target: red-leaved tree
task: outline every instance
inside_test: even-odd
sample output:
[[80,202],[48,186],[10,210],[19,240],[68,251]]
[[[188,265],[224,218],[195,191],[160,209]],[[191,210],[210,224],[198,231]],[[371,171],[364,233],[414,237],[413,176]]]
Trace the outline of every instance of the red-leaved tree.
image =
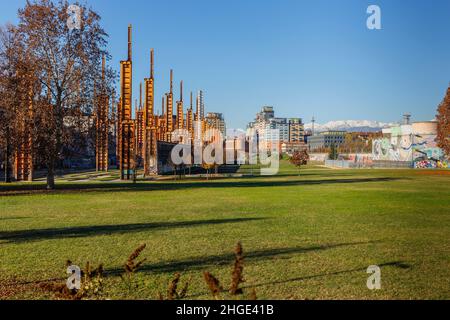
[[450,154],[450,86],[447,90],[446,96],[438,108],[437,120],[438,121],[437,144],[444,152],[448,157]]

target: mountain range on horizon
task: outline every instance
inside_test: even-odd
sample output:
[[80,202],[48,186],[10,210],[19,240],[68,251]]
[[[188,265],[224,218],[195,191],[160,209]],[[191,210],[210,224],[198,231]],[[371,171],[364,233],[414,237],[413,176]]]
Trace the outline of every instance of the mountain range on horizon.
[[[330,121],[324,124],[316,123],[314,125],[314,129],[315,133],[335,130],[351,132],[376,132],[386,128],[400,124],[400,122],[384,122],[369,120],[338,120],[336,121]],[[245,136],[246,130],[242,129],[227,129],[227,136]],[[312,131],[312,123],[306,123],[304,126],[305,130]],[[429,121],[435,121],[433,119]]]
[[[389,123],[376,121],[366,120],[340,120],[336,121],[330,121],[324,124],[315,123],[315,133],[320,132],[336,130],[342,131],[355,132],[373,132],[380,131],[384,128],[397,124],[398,123],[393,122]],[[246,131],[242,129],[227,129],[227,136],[245,136]],[[306,123],[305,126],[305,130],[312,130],[312,123]]]
[[[396,124],[393,122],[389,123],[369,120],[340,120],[336,121],[331,121],[324,124],[314,123],[314,132],[320,132],[336,130],[352,132],[375,132]],[[312,123],[306,123],[305,126],[305,130],[312,130]]]

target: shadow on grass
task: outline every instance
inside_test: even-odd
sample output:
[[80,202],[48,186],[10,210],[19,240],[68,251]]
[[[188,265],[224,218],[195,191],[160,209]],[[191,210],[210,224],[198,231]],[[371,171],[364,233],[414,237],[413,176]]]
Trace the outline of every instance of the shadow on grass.
[[262,220],[266,218],[235,218],[231,219],[220,219],[200,220],[176,222],[160,222],[117,225],[85,226],[76,227],[27,230],[0,232],[0,241],[5,241],[5,243],[36,241],[53,239],[74,238],[118,234],[147,231],[152,230],[160,230],[176,228],[192,227],[210,225],[215,225],[233,223],[238,223]]
[[[140,273],[151,273],[155,274],[162,273],[170,273],[188,271],[207,271],[207,268],[222,266],[231,266],[235,255],[229,254],[223,254],[204,257],[179,260],[171,260],[155,264],[147,264],[142,266],[138,271]],[[268,259],[287,258],[286,256],[326,250],[342,247],[369,244],[381,241],[370,241],[366,242],[343,243],[304,247],[277,248],[251,251],[245,254],[245,261],[250,261],[255,262]],[[307,280],[317,278],[334,276],[342,274],[358,272],[365,272],[367,267],[346,270],[299,277],[282,280],[252,284],[242,286],[243,289],[254,288]],[[394,261],[385,263],[378,264],[379,267],[392,267],[402,269],[408,269],[412,267],[408,264],[401,261]],[[118,276],[124,273],[124,268],[105,269],[105,277]],[[37,284],[46,282],[61,281],[67,280],[65,278],[57,278],[53,279],[39,280],[35,281],[23,282],[19,284]],[[193,295],[188,295],[187,298],[192,298],[208,294],[208,292],[204,292]]]
[[[197,270],[214,267],[223,266],[232,266],[234,259],[234,254],[222,254],[220,255],[215,255],[177,260],[171,260],[153,264],[146,264],[141,267],[138,272],[149,273],[170,273]],[[288,258],[292,255],[327,250],[341,247],[367,244],[375,242],[356,242],[352,243],[345,243],[321,245],[306,247],[298,247],[278,248],[250,251],[245,252],[245,261],[257,261],[271,259],[283,259]],[[122,268],[106,269],[106,275],[118,275],[124,272]]]
[[247,179],[239,181],[215,180],[217,181],[194,181],[154,182],[150,182],[126,183],[122,182],[118,183],[66,183],[57,185],[57,189],[53,191],[45,190],[45,186],[36,184],[6,185],[0,185],[0,196],[9,196],[33,194],[40,193],[52,195],[52,194],[90,192],[125,192],[130,191],[134,192],[147,191],[174,190],[179,190],[197,188],[243,188],[276,187],[302,186],[315,185],[344,184],[362,183],[385,182],[400,180],[400,178],[385,177],[369,178],[337,179],[299,180],[285,180],[267,179],[266,176],[264,180],[260,178]]
[[0,217],[0,221],[13,220],[18,220],[31,219],[31,217]]
[[[280,285],[293,282],[299,282],[312,279],[328,277],[331,277],[339,275],[360,272],[366,272],[367,267],[360,267],[362,268],[357,268],[332,272],[310,275],[299,277],[291,278],[283,280],[276,281],[264,282],[253,284],[243,285],[241,289],[252,289],[256,288],[269,286]],[[412,266],[402,261],[394,261],[392,262],[382,263],[377,265],[381,268],[386,267],[392,267],[400,269],[410,269]],[[188,298],[194,298],[206,295],[210,293],[205,291],[205,292],[200,293],[186,296]],[[223,289],[222,293],[226,293],[227,291]]]
[[[293,282],[302,281],[317,278],[332,276],[349,273],[360,272],[367,272],[367,267],[362,268],[358,268],[340,271],[326,273],[307,276],[292,278],[284,280],[275,281],[259,283],[254,285],[243,286],[243,288],[254,288],[273,285],[282,284]],[[384,267],[388,267],[388,266],[401,269],[408,269],[412,267],[408,264],[401,261],[395,261],[379,264],[377,265],[381,268]]]

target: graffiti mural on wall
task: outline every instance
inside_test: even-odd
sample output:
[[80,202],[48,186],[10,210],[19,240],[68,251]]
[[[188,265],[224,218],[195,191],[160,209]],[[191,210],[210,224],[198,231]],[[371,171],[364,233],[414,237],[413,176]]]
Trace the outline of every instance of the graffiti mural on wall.
[[421,123],[415,123],[411,125],[403,125],[390,128],[383,131],[384,138],[373,141],[373,160],[396,161],[405,161],[414,162],[416,168],[428,168],[447,167],[448,163],[442,150],[436,146],[436,124],[433,122],[423,122]]
[[[397,161],[401,161],[402,155],[400,154],[400,150],[404,150],[398,147],[397,142],[391,142],[391,140],[387,138],[379,139],[373,142],[373,160],[384,160]],[[406,155],[402,158],[408,158]]]
[[435,140],[436,136],[425,135],[427,136],[416,136],[413,146],[414,150],[414,159],[415,161],[423,159],[423,160],[428,159],[432,159],[439,160],[444,158],[444,154],[442,149],[438,148]]
[[386,137],[381,139],[375,140],[373,143],[373,159],[376,160],[401,161],[412,161],[412,151],[413,147],[411,130],[410,126],[392,127],[391,129],[389,138]]
[[417,168],[423,169],[432,168],[440,168],[444,169],[449,167],[447,161],[442,161],[424,160],[420,160],[422,161],[417,161],[414,163],[414,167]]

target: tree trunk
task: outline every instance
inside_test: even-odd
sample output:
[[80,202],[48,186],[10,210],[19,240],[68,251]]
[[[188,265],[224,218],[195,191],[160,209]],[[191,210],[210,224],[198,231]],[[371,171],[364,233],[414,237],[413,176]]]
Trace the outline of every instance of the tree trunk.
[[55,168],[57,160],[59,157],[59,153],[61,149],[62,141],[63,119],[64,119],[63,112],[61,96],[61,91],[62,90],[58,89],[58,95],[56,103],[53,107],[53,119],[55,127],[53,131],[54,139],[51,139],[50,143],[54,142],[54,146],[50,146],[51,153],[47,155],[49,160],[47,166],[47,190],[55,190]]
[[10,166],[10,143],[9,130],[7,127],[6,135],[6,139],[5,158],[5,169],[4,167],[5,173],[5,183],[11,183]]
[[47,189],[50,190],[54,190],[55,188],[55,180],[54,171],[55,163],[54,156],[49,156],[52,158],[48,161],[47,168]]

